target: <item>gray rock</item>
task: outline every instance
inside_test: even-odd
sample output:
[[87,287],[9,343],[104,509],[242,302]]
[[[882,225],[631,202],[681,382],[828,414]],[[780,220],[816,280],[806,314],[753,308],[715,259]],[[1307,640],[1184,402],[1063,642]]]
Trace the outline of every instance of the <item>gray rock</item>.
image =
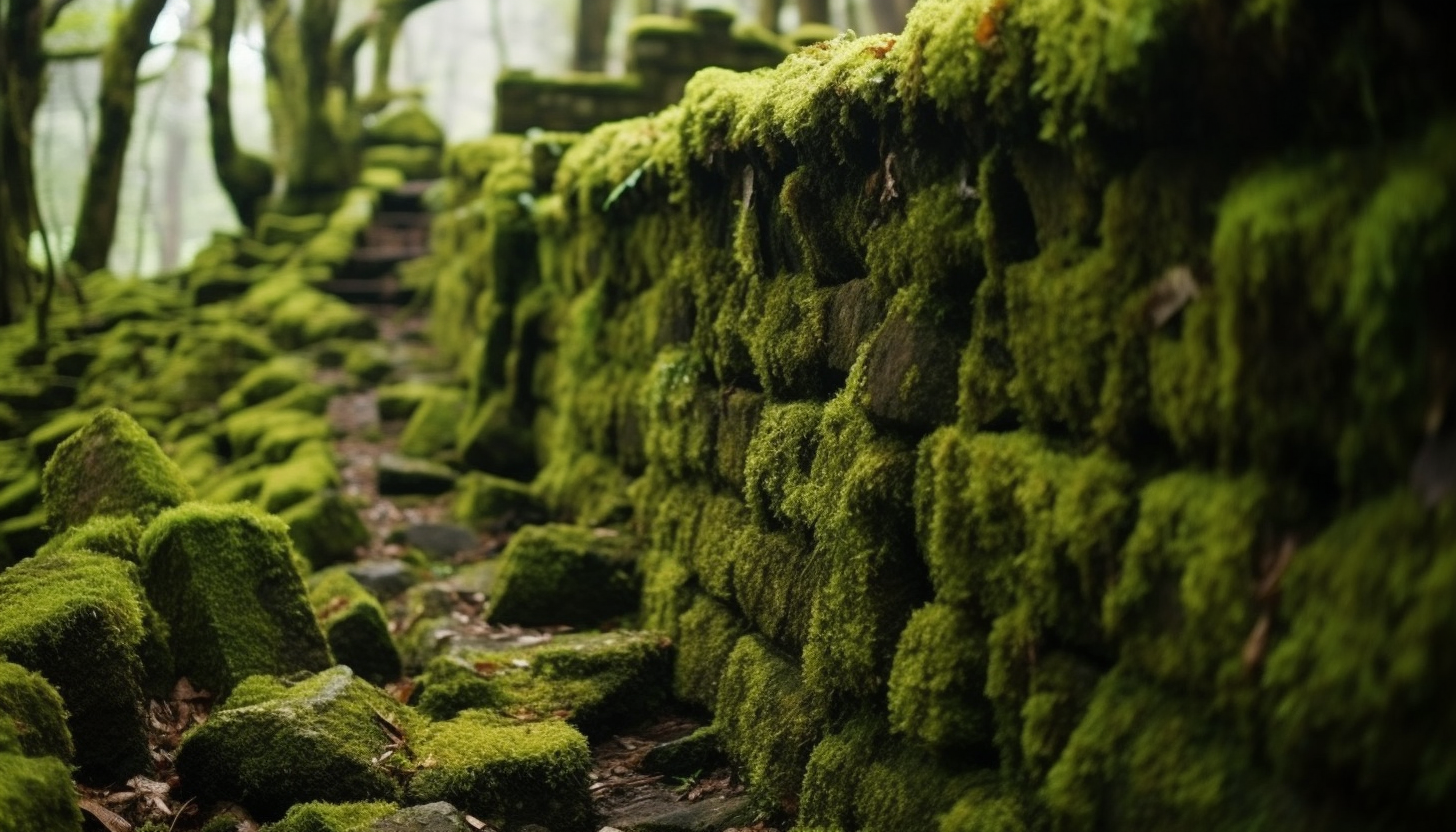
[[438,559],[446,559],[460,552],[470,550],[479,544],[479,538],[474,532],[461,526],[449,524],[425,523],[411,526],[404,531],[404,540],[408,545],[421,550],[431,557]]
[[707,798],[695,803],[659,802],[654,801],[634,806],[626,816],[608,818],[611,825],[623,832],[713,832],[752,823],[757,813],[745,794],[722,798]]
[[408,565],[398,560],[388,559],[379,559],[360,562],[347,566],[346,570],[355,580],[380,601],[385,601],[395,598],[418,583],[418,577],[413,573]]
[[376,821],[370,829],[374,832],[467,832],[467,826],[463,814],[449,803],[441,801],[417,806],[408,807],[388,817]]
[[456,474],[449,467],[437,463],[409,458],[393,454],[386,454],[380,457],[378,468],[378,486],[380,495],[438,495],[449,491],[455,486]]

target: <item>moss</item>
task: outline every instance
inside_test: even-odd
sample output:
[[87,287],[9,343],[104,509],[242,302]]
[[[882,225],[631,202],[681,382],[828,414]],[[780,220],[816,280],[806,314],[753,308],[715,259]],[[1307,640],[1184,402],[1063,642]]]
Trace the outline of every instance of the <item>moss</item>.
[[679,477],[709,474],[714,468],[717,419],[721,405],[718,393],[701,382],[705,369],[700,360],[685,350],[664,350],[653,364],[642,390],[647,412],[646,455],[649,462],[659,465],[669,474]]
[[564,723],[556,721],[517,723],[474,715],[464,715],[453,720],[430,726],[419,744],[419,752],[433,759],[433,764],[418,771],[409,784],[408,795],[411,802],[446,801],[483,820],[512,829],[534,822],[562,832],[582,832],[590,828],[591,802],[587,792],[587,775],[591,759],[585,737]]
[[335,567],[316,574],[309,579],[309,601],[323,629],[332,655],[336,661],[351,668],[355,674],[378,686],[397,679],[402,675],[399,653],[391,639],[385,611],[378,601],[341,567]]
[[380,495],[437,495],[446,493],[454,488],[457,476],[454,470],[442,464],[389,454],[379,457],[377,472],[378,487]]
[[397,805],[387,802],[330,803],[308,802],[291,806],[281,820],[263,827],[264,832],[362,832],[373,827],[374,823],[395,813],[398,809]]
[[40,471],[31,469],[19,474],[0,490],[0,518],[9,518],[23,516],[39,508],[42,500]]
[[258,440],[254,453],[265,463],[281,464],[302,455],[308,455],[313,448],[325,447],[334,436],[332,425],[324,418],[285,420],[270,427]]
[[69,410],[28,433],[26,441],[39,465],[44,466],[59,445],[65,440],[89,424],[99,411],[92,410]]
[[335,490],[328,490],[294,504],[278,513],[279,518],[288,525],[289,536],[298,553],[305,557],[315,568],[322,568],[331,564],[353,560],[358,549],[369,544],[370,535],[354,506]]
[[892,743],[880,748],[867,767],[855,800],[855,814],[865,832],[888,832],[899,829],[933,829],[939,817],[951,809],[957,797],[991,781],[986,772],[967,770],[964,762],[937,758],[915,744]]
[[362,384],[376,384],[385,380],[394,372],[394,362],[389,349],[383,344],[366,340],[352,346],[347,353],[344,363],[344,369]]
[[380,421],[407,420],[422,403],[435,394],[439,388],[435,385],[423,382],[411,381],[379,387],[376,393],[376,407]]
[[139,564],[139,550],[143,527],[136,517],[101,515],[92,518],[81,525],[75,526],[53,537],[35,553],[38,557],[54,553],[84,550],[92,553],[109,555],[134,564]]
[[808,520],[803,513],[795,510],[798,504],[795,495],[806,487],[819,438],[817,429],[822,416],[822,407],[814,403],[801,402],[786,404],[766,404],[749,446],[745,466],[745,499],[759,524],[770,525],[776,522]]
[[467,525],[490,527],[510,527],[545,519],[545,506],[530,485],[480,472],[469,472],[458,482],[458,494],[452,506],[452,515],[457,521]]
[[387,144],[442,147],[445,142],[445,135],[437,123],[421,108],[416,105],[398,108],[381,116],[375,124],[366,130],[366,140],[373,144]]
[[275,409],[265,404],[259,408],[250,408],[234,414],[221,423],[219,433],[226,439],[228,451],[233,459],[240,459],[248,456],[258,450],[260,445],[273,431],[283,429],[278,445],[286,445],[285,439],[290,441],[304,435],[323,433],[324,438],[332,435],[326,420],[306,411],[290,409]]
[[0,753],[0,832],[26,832],[30,830],[45,830],[49,832],[76,832],[82,829],[83,820],[68,768],[64,762],[49,758],[36,759],[9,753]]
[[218,402],[219,408],[224,414],[230,414],[284,395],[310,379],[312,368],[306,360],[291,355],[272,359],[248,371]]
[[0,650],[10,661],[42,674],[60,693],[70,714],[68,724],[76,749],[75,760],[83,781],[96,782],[125,779],[150,767],[142,708],[144,669],[138,653],[144,642],[144,603],[134,567],[115,558],[77,553],[63,553],[24,561],[0,573]]
[[176,768],[191,794],[201,800],[238,802],[260,820],[279,820],[292,805],[311,800],[333,803],[398,800],[401,790],[394,774],[410,770],[427,755],[421,749],[426,722],[387,694],[356,678],[347,668],[335,667],[291,686],[266,676],[249,679],[201,726],[188,733],[177,753]]
[[414,411],[400,438],[400,451],[406,455],[429,458],[454,447],[456,430],[466,415],[467,407],[464,392],[457,389],[441,388],[432,395],[424,399]]
[[342,480],[329,445],[321,441],[310,440],[296,447],[285,462],[267,469],[257,501],[266,512],[277,513],[321,494],[342,487]]
[[754,322],[747,344],[755,372],[769,396],[779,399],[812,398],[827,394],[838,381],[828,371],[828,357],[826,337],[827,319],[832,290],[816,286],[815,279],[807,275],[784,275],[773,279],[759,281],[750,286],[747,312]]
[[953,607],[931,604],[915,612],[900,638],[889,683],[890,723],[896,732],[916,738],[936,748],[968,748],[986,744],[991,734],[991,710],[985,698],[986,635],[969,615]]
[[496,395],[484,402],[469,419],[460,422],[456,440],[456,447],[464,461],[473,468],[513,479],[528,480],[536,473],[537,465],[531,434],[520,413],[514,410],[506,396]]
[[868,767],[883,747],[887,734],[883,719],[871,712],[856,714],[830,732],[813,747],[804,774],[798,825],[804,828],[845,830],[856,828],[855,800]]
[[[337,338],[368,340],[377,336],[377,326],[363,313],[344,302],[301,283],[289,283],[280,281],[282,298],[269,307],[266,319],[270,334],[280,345],[290,348],[304,347]],[[241,301],[245,307],[270,300],[255,288]],[[258,284],[260,288],[269,284]]]
[[738,533],[722,546],[731,546],[730,553],[732,595],[744,616],[756,629],[782,648],[794,654],[800,653],[809,640],[815,599],[824,589],[827,578],[825,564],[810,538],[797,530],[766,531],[750,522],[741,522]]
[[68,763],[74,756],[74,747],[66,722],[67,714],[65,705],[57,691],[39,674],[12,663],[4,662],[0,664],[0,712],[13,730],[16,744],[14,750],[29,757],[54,757]]
[[1442,601],[1456,575],[1456,510],[1450,500],[1428,511],[1410,494],[1400,491],[1368,503],[1338,520],[1307,545],[1294,552],[1284,579],[1276,627],[1283,636],[1272,641],[1262,685],[1269,698],[1269,750],[1279,769],[1302,782],[1343,782],[1382,805],[1401,805],[1437,815],[1449,810],[1456,769],[1443,749],[1456,726],[1437,693],[1456,670],[1438,645],[1440,634],[1448,631],[1451,609]]
[[98,413],[90,423],[60,445],[45,468],[42,485],[47,516],[55,531],[62,531],[99,514],[136,516],[141,521],[149,520],[161,511],[191,499],[192,492],[175,463],[165,456],[158,445],[135,421],[120,411],[108,408]]
[[[330,664],[327,645],[306,601],[303,584],[293,564],[292,549],[285,524],[248,506],[194,503],[166,512],[148,527],[142,541],[143,578],[151,598],[176,635],[172,643],[177,670],[202,688],[224,694],[248,675],[321,670]],[[238,586],[252,587],[252,593],[239,595]]]
[[719,689],[726,664],[747,627],[728,607],[700,593],[688,609],[682,613],[679,623],[679,648],[674,670],[673,691],[678,698],[713,711],[717,711]]
[[639,589],[631,565],[633,555],[629,541],[618,539],[615,533],[599,533],[591,529],[561,525],[527,526],[518,531],[502,554],[502,567],[489,614],[490,621],[531,626],[555,624],[590,627],[634,611]]
[[364,166],[372,168],[392,168],[400,171],[408,180],[425,180],[438,178],[440,174],[441,158],[439,147],[421,146],[414,147],[395,144],[374,146],[364,149]]
[[746,486],[746,468],[750,443],[760,421],[764,404],[764,396],[750,391],[730,390],[723,397],[723,406],[718,425],[718,433],[714,444],[717,450],[717,463],[716,474],[719,480],[741,494]]
[[[730,757],[743,771],[754,800],[767,808],[782,808],[797,801],[801,776],[812,748],[823,730],[825,703],[816,700],[804,684],[799,665],[775,651],[760,638],[750,635],[741,638],[728,658],[719,686],[715,721]],[[774,714],[776,731],[762,731],[763,714]]]

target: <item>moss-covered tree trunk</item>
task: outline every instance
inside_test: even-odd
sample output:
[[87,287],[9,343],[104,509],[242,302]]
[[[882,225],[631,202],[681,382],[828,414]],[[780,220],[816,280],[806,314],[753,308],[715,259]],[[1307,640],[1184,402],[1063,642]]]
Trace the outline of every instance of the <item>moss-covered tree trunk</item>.
[[99,103],[100,123],[97,143],[92,151],[69,260],[85,272],[105,267],[114,240],[124,165],[130,139],[136,96],[139,62],[150,47],[150,34],[167,0],[135,0],[121,20],[102,57],[102,86]]
[[798,0],[798,5],[800,24],[813,23],[829,23],[829,0]]
[[580,0],[579,5],[573,66],[577,71],[598,72],[605,70],[607,51],[607,37],[614,5],[612,0]]
[[[368,110],[376,110],[388,104],[392,97],[390,90],[390,76],[395,48],[406,18],[434,0],[382,0],[379,4],[375,18],[374,34],[375,52],[371,91],[365,105]],[[348,68],[352,66],[353,55],[360,43],[351,43],[354,33],[342,41],[338,50],[341,67]],[[366,31],[359,28],[356,33]]]
[[759,23],[770,31],[777,32],[779,28],[779,20],[782,4],[781,0],[759,0],[758,11]]
[[41,97],[44,60],[41,44],[43,7],[40,0],[8,0],[0,17],[0,100],[0,324],[11,324],[18,316],[19,302],[33,292],[37,276],[28,255],[31,236],[36,229],[37,210],[31,146],[34,117]]
[[255,223],[260,202],[272,189],[273,170],[267,161],[242,151],[237,144],[234,132],[230,102],[230,54],[237,17],[237,0],[216,0],[209,26],[211,41],[210,66],[210,84],[207,95],[212,153],[217,176],[241,223],[250,229]]
[[870,0],[875,24],[879,31],[897,33],[903,30],[909,10],[914,4],[914,0]]

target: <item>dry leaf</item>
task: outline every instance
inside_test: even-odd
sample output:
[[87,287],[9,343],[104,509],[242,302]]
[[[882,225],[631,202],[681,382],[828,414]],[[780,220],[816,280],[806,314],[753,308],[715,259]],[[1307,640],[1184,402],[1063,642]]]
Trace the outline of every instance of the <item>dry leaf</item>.
[[88,797],[80,797],[78,801],[79,807],[94,817],[110,832],[133,832],[133,826],[122,817],[104,806],[99,802]]
[[1160,328],[1167,323],[1185,307],[1200,295],[1199,287],[1191,269],[1185,264],[1168,269],[1163,275],[1151,288],[1146,304],[1146,313],[1155,328]]

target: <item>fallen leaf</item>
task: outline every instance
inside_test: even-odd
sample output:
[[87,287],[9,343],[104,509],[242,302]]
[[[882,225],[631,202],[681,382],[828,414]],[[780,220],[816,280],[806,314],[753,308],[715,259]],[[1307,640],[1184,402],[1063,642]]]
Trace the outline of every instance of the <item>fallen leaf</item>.
[[476,661],[473,666],[475,673],[481,676],[490,676],[500,670],[500,666],[494,662],[482,661]]
[[104,806],[100,802],[88,797],[82,797],[78,799],[79,807],[94,817],[110,832],[133,832],[134,827],[122,817]]

